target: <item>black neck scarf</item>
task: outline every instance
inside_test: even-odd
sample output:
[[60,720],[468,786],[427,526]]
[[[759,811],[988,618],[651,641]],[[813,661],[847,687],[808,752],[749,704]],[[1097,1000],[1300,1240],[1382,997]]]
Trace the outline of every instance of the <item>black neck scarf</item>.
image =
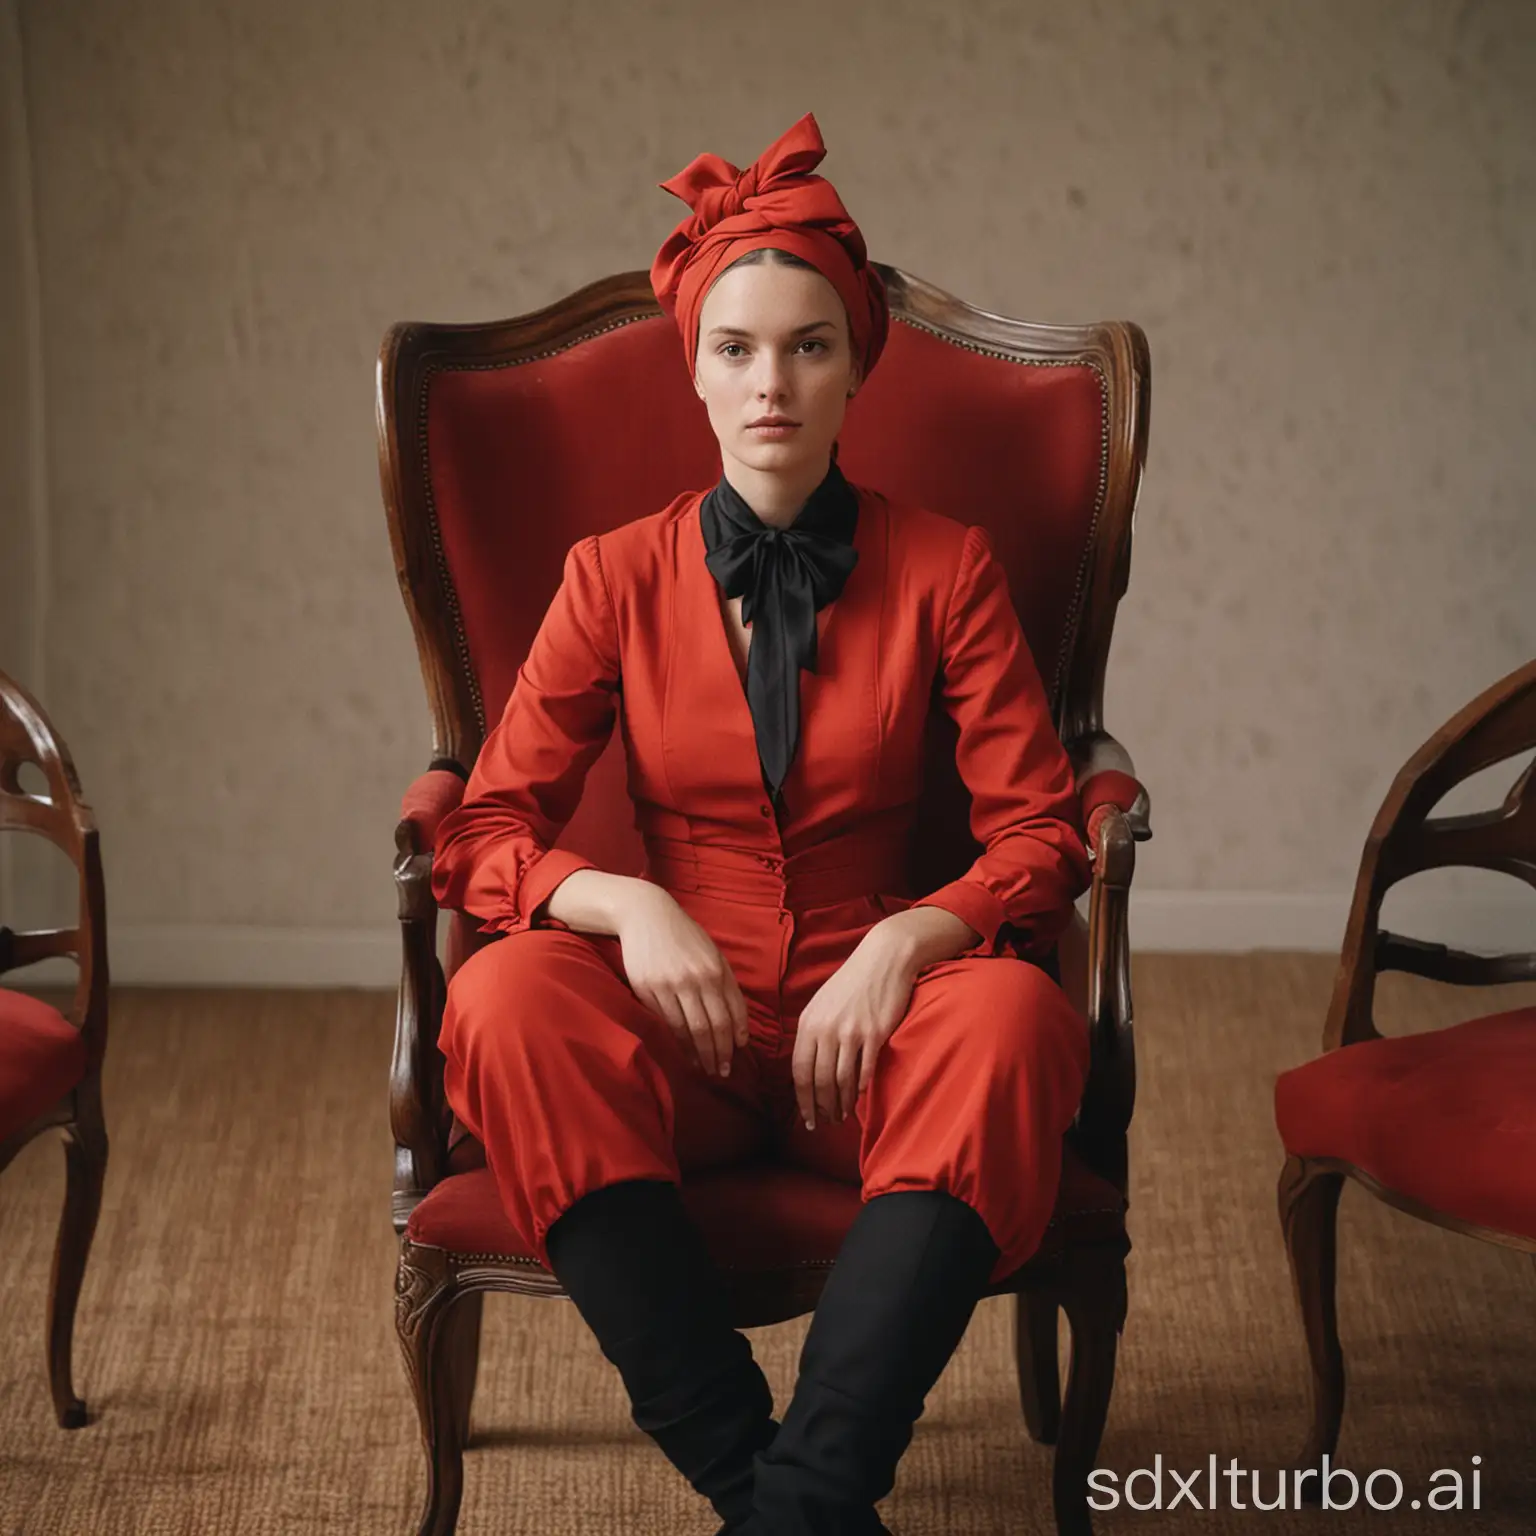
[[834,462],[791,526],[782,530],[763,523],[724,477],[701,502],[700,517],[708,567],[728,598],[742,597],[742,621],[753,626],[747,667],[747,693],[765,786],[777,802],[799,741],[799,671],[817,671],[817,611],[838,597],[859,558],[852,545],[858,517],[857,496]]

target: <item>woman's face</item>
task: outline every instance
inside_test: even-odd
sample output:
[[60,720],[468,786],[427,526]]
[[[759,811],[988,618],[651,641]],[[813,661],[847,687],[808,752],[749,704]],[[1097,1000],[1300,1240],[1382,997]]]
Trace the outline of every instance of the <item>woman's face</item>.
[[836,290],[818,271],[779,264],[771,259],[728,269],[708,292],[700,313],[695,382],[725,457],[759,473],[789,476],[824,471],[843,422],[847,402],[860,381],[852,355],[846,313]]

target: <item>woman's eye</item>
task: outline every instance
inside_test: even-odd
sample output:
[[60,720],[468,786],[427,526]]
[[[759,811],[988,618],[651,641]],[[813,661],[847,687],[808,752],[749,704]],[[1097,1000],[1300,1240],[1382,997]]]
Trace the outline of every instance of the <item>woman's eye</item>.
[[827,351],[826,343],[818,339],[813,338],[809,338],[801,343],[801,348],[810,348],[819,351]]
[[720,349],[721,355],[732,358],[743,355],[745,350],[739,343],[730,342],[723,345]]

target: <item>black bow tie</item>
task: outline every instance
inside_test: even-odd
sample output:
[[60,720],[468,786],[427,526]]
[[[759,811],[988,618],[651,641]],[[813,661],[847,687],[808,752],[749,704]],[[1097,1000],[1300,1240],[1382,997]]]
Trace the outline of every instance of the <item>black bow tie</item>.
[[708,567],[729,598],[742,597],[741,619],[753,629],[747,669],[747,693],[765,785],[777,800],[799,743],[799,670],[815,672],[817,659],[816,613],[840,594],[859,557],[852,544],[858,516],[857,495],[835,464],[789,528],[780,529],[764,524],[724,477],[704,498],[699,509]]

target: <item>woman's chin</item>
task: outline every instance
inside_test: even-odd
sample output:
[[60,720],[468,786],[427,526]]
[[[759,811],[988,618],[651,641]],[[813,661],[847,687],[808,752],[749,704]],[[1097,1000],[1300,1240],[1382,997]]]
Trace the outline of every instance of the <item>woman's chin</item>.
[[787,441],[775,442],[753,441],[739,445],[735,455],[740,462],[753,470],[766,473],[791,473],[828,458],[829,448],[818,449],[803,442]]

